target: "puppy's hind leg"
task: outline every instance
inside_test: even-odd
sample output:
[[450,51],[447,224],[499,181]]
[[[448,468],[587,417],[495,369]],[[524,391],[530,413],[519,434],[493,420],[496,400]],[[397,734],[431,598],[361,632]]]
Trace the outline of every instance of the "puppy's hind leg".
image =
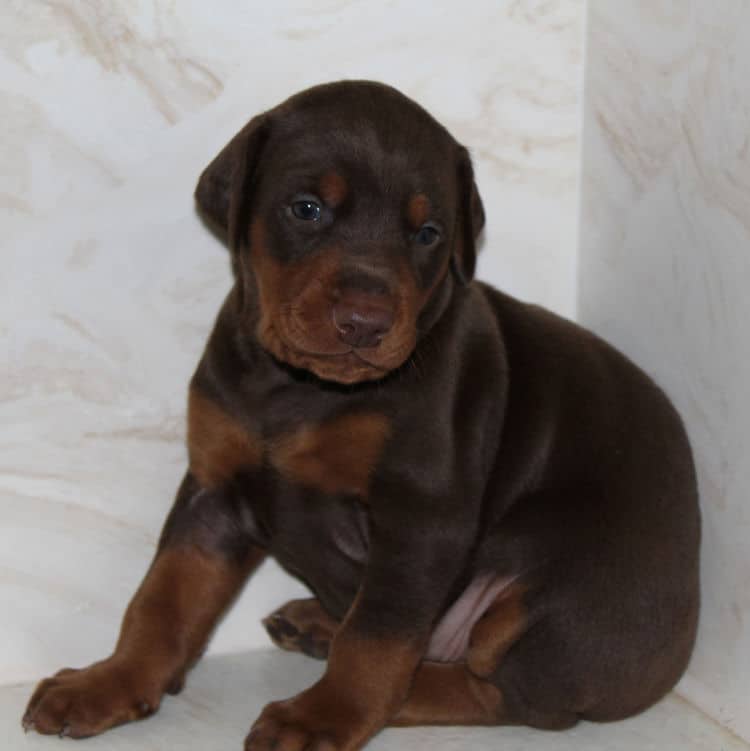
[[[578,715],[567,710],[531,708],[519,701],[515,683],[501,683],[497,679],[502,673],[506,657],[511,649],[524,641],[531,619],[524,602],[524,587],[520,582],[503,590],[473,627],[466,654],[461,661],[446,663],[425,661],[419,666],[406,701],[389,723],[396,726],[425,725],[530,725],[551,730],[568,728],[578,723]],[[538,671],[526,677],[532,681],[543,680]]]
[[311,598],[291,601],[271,614],[262,621],[273,642],[282,649],[301,652],[313,658],[326,659],[328,655],[331,641],[339,625],[322,607],[317,599]]

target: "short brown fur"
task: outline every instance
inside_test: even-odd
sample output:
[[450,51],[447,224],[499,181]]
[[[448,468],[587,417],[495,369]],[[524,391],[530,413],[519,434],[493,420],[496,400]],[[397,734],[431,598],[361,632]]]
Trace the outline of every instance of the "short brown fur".
[[407,210],[407,215],[410,223],[413,229],[418,229],[426,222],[429,217],[430,211],[430,201],[423,193],[417,193],[410,198]]
[[189,395],[188,412],[188,446],[190,469],[202,485],[207,488],[219,487],[234,476],[239,470],[257,467],[262,462],[263,450],[261,441],[253,436],[224,410],[209,398],[192,388]]
[[519,639],[528,626],[528,612],[523,602],[523,588],[519,585],[511,586],[511,590],[502,592],[472,629],[466,662],[468,667],[475,675],[486,678],[496,671],[508,649]]
[[324,174],[319,183],[320,196],[330,207],[335,208],[339,207],[345,200],[348,192],[348,187],[346,179],[339,173],[332,169]]
[[488,681],[479,678],[467,669],[466,665],[461,663],[426,663],[421,664],[417,670],[406,701],[388,724],[402,727],[428,724],[441,725],[494,725],[504,721],[502,694],[498,688]]
[[309,656],[320,659],[327,658],[332,640],[340,624],[327,613],[315,597],[290,601],[264,619],[263,624],[276,645],[285,650],[305,653]]
[[271,461],[278,470],[293,481],[328,494],[345,494],[356,495],[366,498],[371,475],[380,457],[389,433],[389,422],[384,415],[376,413],[355,413],[341,416],[317,425],[304,425],[293,434],[280,438],[271,450]]
[[268,705],[261,714],[247,739],[246,748],[285,748],[288,742],[296,748],[318,748],[317,744],[332,743],[330,747],[344,751],[354,751],[386,722],[406,698],[414,669],[419,660],[420,651],[418,645],[400,640],[361,640],[342,630],[334,639],[326,673],[318,683],[293,699]]

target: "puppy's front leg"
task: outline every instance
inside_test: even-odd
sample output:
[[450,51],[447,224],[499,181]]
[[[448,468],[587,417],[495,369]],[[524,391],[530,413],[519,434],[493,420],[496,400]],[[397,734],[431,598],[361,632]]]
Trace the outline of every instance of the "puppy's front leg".
[[114,653],[106,659],[81,670],[66,669],[40,683],[30,701],[23,719],[25,729],[35,728],[38,732],[83,737],[97,734],[115,725],[147,716],[157,710],[164,692],[176,693],[181,687],[185,673],[200,655],[215,624],[231,602],[250,573],[265,556],[261,550],[238,536],[231,540],[219,540],[206,533],[206,520],[213,514],[215,524],[221,527],[221,518],[232,506],[224,491],[207,491],[188,475],[182,485],[164,531],[155,559],[126,611]]
[[408,524],[394,516],[385,524],[371,523],[371,545],[366,574],[354,603],[332,642],[327,670],[319,682],[292,699],[268,705],[252,728],[245,745],[246,751],[303,751],[355,751],[382,728],[405,701],[416,669],[425,651],[431,630],[463,564],[469,548],[468,542],[454,532],[458,526],[445,519],[445,524],[436,524],[435,518],[420,520],[411,517]]

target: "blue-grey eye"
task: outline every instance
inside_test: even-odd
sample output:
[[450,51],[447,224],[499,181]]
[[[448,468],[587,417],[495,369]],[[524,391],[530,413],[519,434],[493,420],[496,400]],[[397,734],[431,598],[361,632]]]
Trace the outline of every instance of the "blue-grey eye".
[[414,238],[415,242],[421,245],[430,246],[436,243],[440,237],[439,231],[431,225],[426,224],[419,229]]
[[321,214],[321,208],[319,204],[311,200],[297,200],[291,206],[292,212],[299,220],[315,222],[320,220]]

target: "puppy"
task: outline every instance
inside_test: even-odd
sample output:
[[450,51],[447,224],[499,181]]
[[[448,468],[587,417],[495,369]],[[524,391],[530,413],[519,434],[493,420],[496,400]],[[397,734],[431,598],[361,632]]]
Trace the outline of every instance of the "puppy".
[[582,328],[471,279],[484,213],[467,151],[419,106],[391,88],[370,82],[340,82],[307,90],[250,121],[203,172],[196,189],[197,206],[229,243],[235,280],[190,385],[188,417],[189,465],[145,580],[128,606],[114,654],[85,669],[64,671],[38,685],[23,721],[25,727],[82,738],[155,712],[165,692],[175,693],[204,649],[212,629],[255,568],[269,555],[308,585],[316,598],[289,603],[264,621],[274,642],[329,661],[323,679],[294,698],[267,705],[245,741],[246,751],[352,751],[388,724],[521,724],[550,729],[568,728],[581,719],[606,722],[639,713],[669,691],[685,669],[694,642],[699,605],[699,512],[693,461],[683,425],[662,391],[625,357]]

